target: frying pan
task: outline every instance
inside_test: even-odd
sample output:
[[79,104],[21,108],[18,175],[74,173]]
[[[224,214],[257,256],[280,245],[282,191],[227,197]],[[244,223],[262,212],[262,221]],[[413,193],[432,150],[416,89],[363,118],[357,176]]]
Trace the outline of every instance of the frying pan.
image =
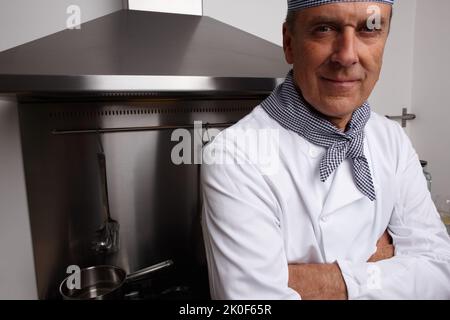
[[172,260],[168,260],[127,275],[126,271],[116,266],[104,265],[90,267],[81,270],[79,275],[81,284],[79,289],[74,288],[72,289],[69,283],[73,276],[72,275],[64,279],[60,285],[59,289],[60,293],[64,300],[99,300],[122,299],[124,295],[123,287],[125,283],[137,280],[143,276],[170,266],[174,264]]

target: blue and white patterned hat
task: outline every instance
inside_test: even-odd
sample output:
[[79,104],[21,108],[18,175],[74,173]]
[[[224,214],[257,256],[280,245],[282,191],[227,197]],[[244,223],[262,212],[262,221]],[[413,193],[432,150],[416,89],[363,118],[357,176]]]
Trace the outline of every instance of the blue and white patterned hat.
[[341,2],[377,2],[384,3],[392,5],[394,4],[394,0],[288,0],[288,11],[292,11],[304,9],[332,3]]

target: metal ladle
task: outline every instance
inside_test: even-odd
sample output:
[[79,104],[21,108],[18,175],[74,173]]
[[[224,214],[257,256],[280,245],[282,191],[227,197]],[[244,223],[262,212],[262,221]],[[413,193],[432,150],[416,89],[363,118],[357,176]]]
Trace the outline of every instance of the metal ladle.
[[97,158],[100,171],[102,198],[102,207],[105,218],[103,225],[96,231],[96,238],[93,243],[93,249],[98,252],[105,253],[114,253],[118,251],[120,247],[120,243],[119,232],[120,226],[118,222],[111,218],[109,202],[107,179],[106,163],[106,159],[100,135],[100,134],[97,135],[99,144],[100,152],[97,153]]

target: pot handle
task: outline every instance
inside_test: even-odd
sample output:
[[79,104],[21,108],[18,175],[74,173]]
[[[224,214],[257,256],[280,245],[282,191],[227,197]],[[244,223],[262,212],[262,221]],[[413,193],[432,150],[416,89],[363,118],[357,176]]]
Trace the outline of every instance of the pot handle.
[[149,274],[168,267],[174,264],[175,263],[171,260],[166,260],[166,261],[159,263],[143,269],[137,271],[127,275],[126,280],[127,281],[133,281],[138,279],[145,275]]

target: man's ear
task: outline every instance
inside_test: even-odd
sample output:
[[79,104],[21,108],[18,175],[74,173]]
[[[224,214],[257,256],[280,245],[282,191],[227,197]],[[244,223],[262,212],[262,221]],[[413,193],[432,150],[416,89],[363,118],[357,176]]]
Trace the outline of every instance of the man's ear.
[[283,48],[285,56],[285,58],[288,64],[293,64],[293,47],[292,49],[293,43],[293,39],[292,34],[288,27],[286,23],[284,23],[283,26]]

